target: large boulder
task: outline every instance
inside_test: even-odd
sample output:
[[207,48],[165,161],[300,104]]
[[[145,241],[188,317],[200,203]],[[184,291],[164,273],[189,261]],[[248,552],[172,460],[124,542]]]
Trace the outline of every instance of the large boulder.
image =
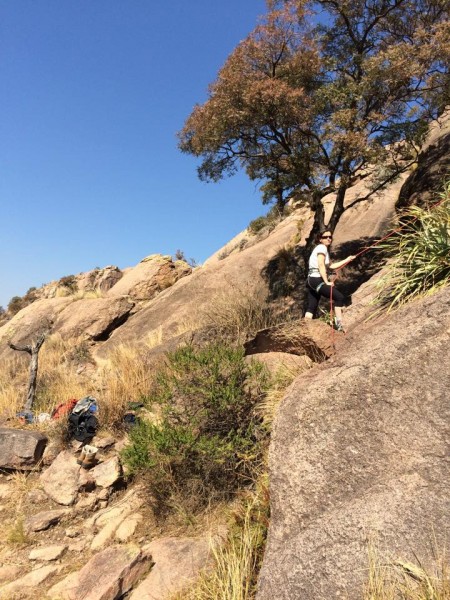
[[363,583],[368,576],[367,539],[372,533],[379,536],[388,555],[412,562],[418,557],[426,564],[432,538],[439,550],[448,543],[450,505],[448,464],[445,459],[448,454],[450,371],[446,368],[450,325],[450,287],[433,296],[414,302],[386,318],[372,321],[349,335],[337,354],[327,362],[299,377],[280,406],[274,428],[270,451],[271,517],[267,546],[259,581],[258,600],[326,600],[337,597],[361,600]]
[[150,300],[163,290],[172,286],[177,280],[191,272],[191,267],[183,261],[173,261],[171,257],[158,254],[154,254],[145,258],[136,266],[128,270],[117,284],[113,286],[108,293],[109,296],[117,296],[128,295],[135,300]]
[[94,269],[77,277],[77,286],[79,290],[88,292],[92,290],[105,293],[115,285],[123,276],[123,272],[116,266],[108,266],[101,269]]
[[36,301],[21,310],[10,320],[5,323],[0,329],[0,349],[11,353],[14,351],[8,349],[7,342],[11,341],[17,345],[22,345],[28,343],[40,333],[51,323],[55,321],[59,313],[72,303],[72,298],[54,298]]
[[123,323],[128,317],[131,311],[134,306],[133,302],[126,298],[118,297],[120,298],[98,298],[77,300],[60,313],[54,327],[54,331],[58,332],[66,338],[69,337],[77,338],[82,336],[95,341],[107,339],[113,330]]
[[417,167],[402,187],[398,198],[397,209],[412,205],[426,206],[439,200],[436,193],[442,190],[442,186],[450,171],[450,110],[447,110],[438,121],[434,122],[430,128],[429,133],[419,155]]
[[41,459],[48,440],[46,436],[36,431],[5,428],[0,428],[0,468],[29,470],[34,468]]

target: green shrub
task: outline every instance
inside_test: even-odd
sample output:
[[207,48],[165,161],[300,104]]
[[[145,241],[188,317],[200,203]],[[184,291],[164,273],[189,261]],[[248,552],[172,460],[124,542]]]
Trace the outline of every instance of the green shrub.
[[274,205],[268,212],[265,216],[261,216],[253,220],[249,223],[248,228],[251,234],[255,235],[265,228],[267,227],[269,232],[279,223],[293,211],[288,207],[286,205],[281,213],[277,205]]
[[265,227],[269,225],[269,220],[267,216],[260,216],[250,222],[248,226],[249,231],[253,234],[257,234],[260,231]]
[[441,203],[429,210],[418,207],[413,207],[407,210],[402,217],[402,225],[400,230],[386,241],[382,247],[392,259],[388,266],[387,275],[380,280],[381,290],[377,299],[382,303],[389,305],[389,309],[402,304],[417,296],[431,293],[441,287],[449,284],[450,280],[450,183],[447,183],[444,191],[441,195]]
[[262,365],[245,363],[242,349],[215,343],[202,348],[188,345],[168,354],[166,364],[157,374],[150,405],[159,405],[161,420],[157,423],[142,421],[130,431],[130,444],[123,450],[123,460],[131,473],[145,473],[156,498],[164,504],[170,504],[170,499],[187,504],[189,510],[196,510],[212,500],[229,496],[239,487],[248,484],[256,467],[260,462],[267,434],[254,408],[262,393],[266,378]]

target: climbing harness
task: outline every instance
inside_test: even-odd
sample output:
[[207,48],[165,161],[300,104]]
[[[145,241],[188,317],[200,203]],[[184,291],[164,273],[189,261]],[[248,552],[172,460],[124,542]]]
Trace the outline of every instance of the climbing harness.
[[308,276],[307,279],[307,283],[310,288],[316,292],[319,293],[321,287],[326,283],[322,281],[320,284],[314,287],[315,286],[311,285],[310,280],[309,282],[310,276]]

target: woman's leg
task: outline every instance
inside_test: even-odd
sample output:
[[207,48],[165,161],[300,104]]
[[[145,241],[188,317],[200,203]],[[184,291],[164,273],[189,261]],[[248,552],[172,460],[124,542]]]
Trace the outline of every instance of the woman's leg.
[[308,289],[307,302],[305,317],[307,319],[312,319],[314,316],[318,306],[320,299],[320,294],[318,293],[308,285],[307,288]]
[[330,299],[330,293],[331,295],[333,305],[333,309],[335,313],[336,319],[336,323],[338,326],[338,328],[342,328],[342,308],[345,302],[345,298],[343,294],[334,286],[323,285],[320,290],[320,294],[325,297]]

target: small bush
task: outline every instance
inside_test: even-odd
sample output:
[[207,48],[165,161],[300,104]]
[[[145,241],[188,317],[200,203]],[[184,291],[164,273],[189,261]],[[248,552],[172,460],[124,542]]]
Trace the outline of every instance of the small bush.
[[24,307],[24,303],[22,298],[18,296],[13,296],[15,297],[12,297],[8,304],[8,311],[11,315],[15,315],[16,314]]
[[429,210],[418,207],[413,207],[406,211],[402,217],[402,225],[400,231],[389,238],[382,247],[392,259],[388,267],[387,275],[380,280],[381,290],[378,297],[379,302],[386,305],[391,309],[408,301],[418,296],[428,294],[450,283],[450,183],[447,183],[439,205]]
[[66,288],[72,292],[74,292],[77,288],[77,284],[76,277],[73,275],[63,276],[59,281],[59,285],[62,287]]
[[14,545],[23,546],[28,544],[29,540],[25,530],[23,517],[19,517],[14,523],[12,527],[9,530],[7,536],[7,542]]
[[140,422],[130,433],[130,444],[123,452],[124,462],[132,473],[146,473],[153,492],[160,502],[167,505],[175,499],[193,512],[213,499],[229,497],[236,489],[249,483],[256,465],[260,462],[266,433],[254,408],[266,383],[262,365],[246,365],[242,349],[215,343],[202,348],[188,345],[168,354],[166,364],[157,374],[151,397],[151,404],[159,407],[161,418],[159,424]]
[[251,234],[256,235],[264,229],[266,228],[269,232],[274,229],[277,224],[279,223],[291,213],[291,209],[287,205],[281,213],[276,204],[268,212],[265,216],[261,216],[251,221],[248,226],[248,229]]

